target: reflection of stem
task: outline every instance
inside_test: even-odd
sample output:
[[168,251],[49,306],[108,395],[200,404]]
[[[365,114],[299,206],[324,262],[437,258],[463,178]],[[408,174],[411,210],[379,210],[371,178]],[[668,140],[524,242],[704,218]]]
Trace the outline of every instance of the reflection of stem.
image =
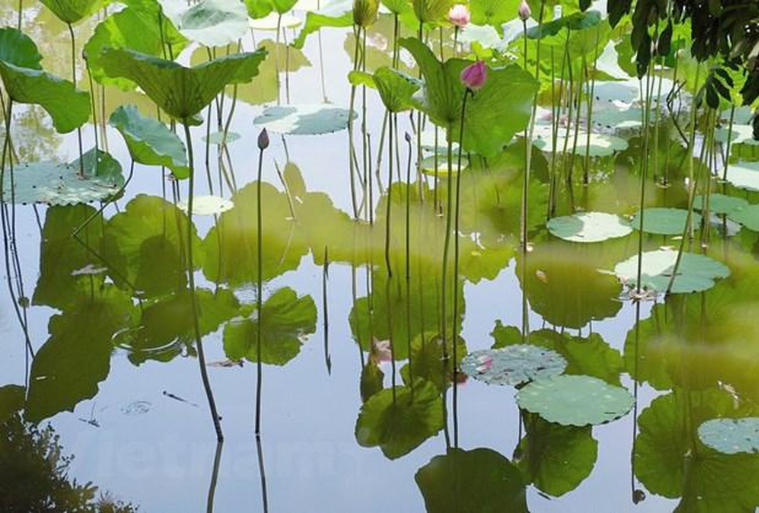
[[393,138],[394,123],[393,114],[391,113],[389,117],[389,136],[388,140],[389,158],[388,184],[387,193],[386,221],[385,244],[385,261],[387,270],[388,278],[392,277],[392,270],[390,258],[391,219],[392,205],[393,166],[394,162],[393,153],[394,136]]
[[[413,398],[414,389],[413,384],[413,370],[411,344],[411,320],[412,316],[411,307],[411,293],[410,289],[411,283],[410,254],[410,206],[411,184],[411,169],[412,149],[411,138],[407,132],[406,138],[408,149],[408,154],[406,176],[406,210],[405,214],[406,218],[405,245],[405,271],[406,287],[407,323],[407,342],[408,358],[409,380],[411,384],[411,393]],[[422,317],[422,336],[423,338],[424,324]]]
[[257,367],[255,431],[256,437],[260,436],[261,428],[261,406],[262,384],[262,343],[261,338],[263,333],[262,326],[263,321],[262,314],[262,277],[263,269],[262,260],[263,256],[262,243],[262,198],[261,189],[263,154],[264,150],[262,147],[259,152],[258,170],[257,177],[257,295],[256,299],[257,315],[257,334],[256,363]]
[[324,252],[324,260],[322,278],[322,291],[323,321],[324,343],[324,351],[325,363],[327,368],[328,374],[331,374],[331,359],[329,349],[329,333],[328,310],[328,294],[327,285],[329,277],[329,262],[328,247],[325,245]]
[[277,21],[275,44],[274,58],[275,62],[275,76],[277,91],[277,105],[281,105],[280,79],[279,76],[279,61],[278,57],[281,26],[282,15],[279,13]]
[[224,441],[220,421],[207,372],[199,322],[200,313],[198,308],[194,276],[193,245],[193,224],[192,219],[194,199],[194,187],[195,169],[192,142],[188,120],[185,116],[183,120],[190,170],[187,221],[187,260],[188,278],[193,316],[193,328],[196,341],[201,376],[218,441]]
[[217,443],[215,454],[211,479],[207,496],[207,500],[206,513],[213,513],[215,494],[219,473],[222,453],[223,445],[221,441]]
[[264,457],[260,436],[256,436],[256,443],[260,478],[262,498],[262,503],[263,509],[262,513],[268,513],[268,502],[267,483],[265,470]]
[[[75,37],[72,24],[71,23],[67,23],[71,41],[71,55],[72,77],[72,83],[75,89],[76,87],[76,48]],[[84,163],[82,158],[83,152],[83,145],[81,127],[77,127],[77,132],[79,152],[80,172],[80,176],[84,178]]]

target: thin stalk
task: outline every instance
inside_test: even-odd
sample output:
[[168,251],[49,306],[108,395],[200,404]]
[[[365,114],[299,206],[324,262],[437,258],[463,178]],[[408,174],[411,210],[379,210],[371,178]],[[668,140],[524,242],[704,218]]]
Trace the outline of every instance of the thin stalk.
[[201,376],[218,441],[222,442],[224,438],[216,405],[207,372],[206,364],[199,321],[200,314],[197,302],[194,274],[193,243],[193,224],[192,220],[194,201],[194,191],[195,171],[193,149],[188,119],[184,118],[183,123],[187,147],[190,170],[189,184],[187,222],[187,248],[188,282],[190,290],[191,304],[193,316],[193,327],[196,343]]
[[[354,139],[353,117],[355,110],[355,105],[356,85],[351,85],[350,103],[349,112],[348,128],[349,142],[349,162],[350,184],[351,195],[354,219],[358,219],[359,215],[359,211],[356,194],[355,173],[356,175],[356,160]],[[355,44],[353,58],[353,71],[358,71],[358,65],[359,39],[360,27],[354,27]]]
[[585,162],[583,180],[584,185],[588,185],[589,181],[590,157],[590,143],[592,128],[592,113],[595,96],[595,86],[597,70],[598,50],[600,35],[600,24],[596,30],[596,39],[593,69],[593,75],[590,81],[589,93],[587,96],[587,108],[588,106],[586,129],[587,133],[586,148]]
[[261,341],[263,333],[263,321],[262,317],[263,313],[262,308],[263,304],[262,295],[263,275],[262,220],[262,169],[264,148],[260,148],[259,153],[257,177],[257,268],[256,284],[257,294],[256,300],[257,317],[257,331],[256,364],[257,368],[256,391],[256,404],[255,433],[257,437],[261,435],[261,410],[262,388],[262,346]]
[[390,134],[388,138],[389,159],[388,184],[387,193],[386,220],[385,243],[385,261],[387,270],[388,278],[392,278],[392,269],[390,257],[391,231],[392,194],[394,160],[393,151],[393,147],[394,139],[393,134],[394,126],[392,112],[389,121],[389,130]]
[[731,142],[733,130],[735,112],[736,108],[734,103],[731,108],[728,131],[726,146],[726,150],[724,160],[724,167],[722,179],[723,181],[723,195],[726,191],[726,187],[728,170],[729,166],[729,161],[731,149]]
[[[643,126],[643,148],[641,162],[641,183],[640,192],[639,215],[640,228],[638,232],[638,255],[636,279],[636,295],[640,297],[642,290],[641,286],[642,272],[642,260],[644,232],[643,228],[644,224],[645,198],[646,184],[649,158],[648,157],[649,133],[651,98],[651,90],[647,85],[645,89],[646,93]],[[650,83],[653,62],[650,63],[647,79]]]
[[[72,24],[71,23],[67,23],[71,41],[71,60],[72,82],[76,88],[76,47],[75,36]],[[80,176],[84,178],[84,163],[82,158],[83,152],[83,144],[81,127],[77,127],[77,131],[79,155],[80,171]]]

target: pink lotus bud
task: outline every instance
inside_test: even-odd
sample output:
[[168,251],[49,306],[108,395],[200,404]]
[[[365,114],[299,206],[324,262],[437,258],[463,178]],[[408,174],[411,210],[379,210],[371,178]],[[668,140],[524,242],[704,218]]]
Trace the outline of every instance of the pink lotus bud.
[[518,9],[518,13],[519,17],[523,22],[528,20],[531,16],[531,10],[529,5],[526,0],[522,0]]
[[461,82],[469,89],[476,90],[483,86],[487,79],[487,67],[484,61],[479,60],[468,66],[461,72],[460,77]]
[[448,18],[451,23],[455,26],[459,28],[464,28],[470,23],[471,19],[471,15],[469,9],[466,5],[462,4],[455,4],[450,10],[448,14]]

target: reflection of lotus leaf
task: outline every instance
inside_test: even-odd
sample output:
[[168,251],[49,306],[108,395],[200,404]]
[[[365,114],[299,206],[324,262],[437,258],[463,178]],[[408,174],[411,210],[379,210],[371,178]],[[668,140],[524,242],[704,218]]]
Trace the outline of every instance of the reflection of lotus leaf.
[[726,418],[708,420],[699,426],[698,431],[699,439],[706,445],[724,454],[753,453],[759,453],[759,418],[754,417],[736,419]]
[[393,389],[385,389],[371,396],[361,409],[355,428],[356,439],[361,446],[368,447],[379,446],[388,458],[395,459],[407,454],[443,428],[443,404],[441,396],[436,387],[431,383],[418,378],[412,385]]
[[599,212],[587,212],[561,217],[553,218],[548,222],[547,227],[552,234],[562,239],[574,242],[599,242],[618,237],[623,237],[631,233],[632,229],[627,221],[616,215]]
[[[664,208],[657,207],[643,209],[643,231],[647,233],[665,235],[678,235],[682,234],[686,224],[688,214],[687,210],[671,208]],[[695,228],[701,223],[701,216],[696,213],[692,213],[691,218],[691,226]],[[634,217],[631,223],[634,228],[641,229],[640,216],[640,211]]]
[[506,457],[490,449],[479,448],[468,451],[456,448],[450,448],[445,455],[436,456],[416,473],[415,480],[423,495],[427,513],[459,513],[463,512],[480,513],[527,513],[525,493],[525,487],[521,473]]
[[[673,282],[671,293],[685,293],[703,291],[714,286],[716,278],[727,278],[730,274],[730,270],[723,264],[707,256],[683,252],[678,269],[678,273]],[[677,251],[665,248],[642,253],[642,287],[659,292],[666,292],[677,257]],[[636,284],[637,278],[638,257],[635,255],[616,265],[614,272],[623,283],[633,288]]]
[[[319,135],[339,131],[347,128],[350,114],[347,109],[327,105],[313,104],[315,105],[281,106],[274,106],[266,108],[259,116],[254,119],[254,124],[261,128],[265,128],[270,132],[295,135]],[[354,112],[354,118],[358,116]]]
[[489,384],[508,385],[517,385],[548,378],[561,374],[567,366],[566,360],[559,354],[554,351],[536,346],[519,344],[497,349],[478,350],[471,353],[464,358],[461,364],[462,371],[474,378]]
[[599,379],[587,376],[562,375],[530,383],[517,393],[517,402],[519,407],[539,415],[547,421],[565,425],[581,426],[602,424],[621,418],[630,411],[635,401],[632,395],[624,388],[611,385]]

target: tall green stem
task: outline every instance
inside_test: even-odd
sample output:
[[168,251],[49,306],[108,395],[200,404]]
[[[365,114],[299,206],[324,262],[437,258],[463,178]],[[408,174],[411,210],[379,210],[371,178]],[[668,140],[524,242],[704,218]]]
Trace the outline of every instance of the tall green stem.
[[261,434],[261,412],[262,390],[262,356],[263,316],[262,305],[263,307],[262,294],[263,275],[262,224],[262,168],[264,148],[260,148],[258,161],[257,182],[257,275],[256,280],[257,294],[256,298],[257,320],[257,334],[256,361],[257,369],[256,392],[256,404],[255,433],[257,437]]
[[[75,88],[76,86],[76,47],[75,36],[72,24],[67,23],[71,41],[71,60],[72,82]],[[84,162],[82,158],[83,152],[83,145],[81,127],[77,127],[77,131],[79,155],[80,171],[80,176],[84,178]]]
[[187,221],[187,253],[188,279],[193,317],[193,327],[196,343],[201,376],[218,441],[222,442],[224,438],[215,401],[208,376],[199,321],[200,314],[197,302],[194,274],[195,270],[193,256],[193,224],[192,220],[194,201],[194,191],[195,171],[193,149],[188,119],[184,118],[183,123],[187,147],[190,170]]

